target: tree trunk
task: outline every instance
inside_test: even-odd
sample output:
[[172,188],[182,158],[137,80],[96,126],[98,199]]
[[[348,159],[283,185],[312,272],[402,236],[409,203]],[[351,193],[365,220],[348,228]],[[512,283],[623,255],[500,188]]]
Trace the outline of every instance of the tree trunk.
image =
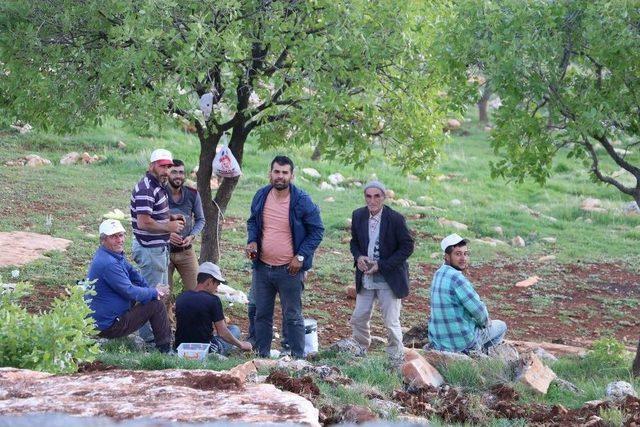
[[314,150],[311,156],[311,160],[313,161],[317,161],[321,159],[324,138],[318,141],[318,142],[314,149]]
[[[221,255],[220,250],[220,245],[222,230],[220,221],[230,201],[234,190],[240,178],[224,178],[213,199],[210,183],[212,175],[212,162],[214,158],[217,145],[222,135],[218,134],[208,135],[204,141],[201,140],[201,149],[197,182],[202,201],[205,220],[205,226],[202,233],[202,242],[199,262],[210,261],[218,264]],[[242,166],[243,147],[248,134],[243,127],[234,128],[229,146],[240,166]]]
[[640,341],[639,339],[638,347],[636,353],[636,354],[632,367],[632,372],[633,376],[638,377],[640,377]]
[[213,241],[217,234],[218,220],[217,222],[218,211],[213,202],[210,180],[212,175],[212,162],[215,156],[215,151],[221,135],[207,133],[206,139],[200,139],[201,145],[199,160],[199,166],[197,174],[197,184],[198,190],[201,196],[205,221],[205,225],[202,234],[202,241],[200,257],[200,262],[209,261],[218,262],[218,253],[214,259],[211,249]]
[[492,92],[486,83],[483,90],[482,96],[477,104],[478,108],[479,118],[479,123],[488,123],[489,119],[488,118],[488,102],[492,93]]

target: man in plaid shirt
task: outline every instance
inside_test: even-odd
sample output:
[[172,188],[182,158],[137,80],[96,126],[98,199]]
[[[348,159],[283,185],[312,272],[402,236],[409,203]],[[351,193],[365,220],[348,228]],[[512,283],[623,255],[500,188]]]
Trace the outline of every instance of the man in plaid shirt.
[[507,329],[505,322],[498,320],[490,320],[487,309],[470,282],[463,274],[469,264],[469,253],[466,240],[456,234],[451,234],[442,240],[441,247],[444,252],[444,263],[436,272],[431,285],[431,313],[428,328],[430,347],[437,350],[467,353],[471,351],[481,351],[486,353],[489,348],[501,342]]

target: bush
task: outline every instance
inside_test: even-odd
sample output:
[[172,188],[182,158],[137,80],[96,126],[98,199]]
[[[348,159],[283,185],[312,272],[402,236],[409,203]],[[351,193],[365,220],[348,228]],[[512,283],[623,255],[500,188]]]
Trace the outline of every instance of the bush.
[[65,373],[76,372],[78,362],[93,361],[99,350],[92,336],[96,333],[93,322],[89,315],[91,311],[84,300],[85,289],[79,286],[75,286],[68,290],[68,298],[54,300],[50,311],[40,314],[31,314],[18,304],[18,299],[26,293],[25,284],[18,284],[14,290],[3,289],[0,299],[0,366],[8,366],[57,373]]

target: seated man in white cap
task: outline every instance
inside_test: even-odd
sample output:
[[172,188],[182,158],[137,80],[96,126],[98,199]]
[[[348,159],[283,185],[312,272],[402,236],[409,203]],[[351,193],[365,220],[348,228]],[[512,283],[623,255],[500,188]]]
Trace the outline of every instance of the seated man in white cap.
[[[181,343],[211,343],[210,352],[226,355],[234,346],[246,351],[252,351],[251,343],[239,340],[241,335],[239,326],[233,325],[227,326],[220,298],[216,295],[218,284],[226,282],[218,265],[209,262],[205,262],[199,265],[196,289],[185,291],[176,299],[176,324],[175,345],[176,349]],[[218,335],[212,334],[214,325]]]
[[151,325],[156,346],[160,352],[169,352],[170,348],[171,332],[164,303],[160,299],[169,291],[167,287],[152,288],[141,275],[126,259],[123,252],[125,236],[125,230],[118,220],[109,219],[102,222],[99,228],[100,240],[101,245],[96,252],[90,266],[88,276],[90,280],[97,279],[95,286],[95,295],[87,297],[100,337],[111,339],[126,336],[136,331],[148,321]]
[[505,322],[498,320],[490,320],[486,306],[482,301],[470,282],[463,274],[468,267],[469,259],[468,241],[456,234],[452,234],[442,239],[441,246],[444,253],[444,263],[436,272],[431,284],[430,297],[430,304],[431,310],[428,331],[430,343],[429,347],[436,350],[467,353],[473,351],[487,352],[490,347],[498,344],[502,341],[507,329]]

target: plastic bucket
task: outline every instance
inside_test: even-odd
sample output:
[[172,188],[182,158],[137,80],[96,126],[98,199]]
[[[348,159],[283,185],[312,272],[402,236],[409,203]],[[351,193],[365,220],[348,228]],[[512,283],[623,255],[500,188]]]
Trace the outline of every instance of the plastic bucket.
[[205,359],[209,351],[210,344],[198,343],[181,343],[177,349],[178,356],[185,359],[190,360],[199,360],[201,361]]
[[305,342],[304,353],[305,355],[318,352],[318,346],[317,321],[314,319],[306,318],[308,319],[304,319],[305,337]]

